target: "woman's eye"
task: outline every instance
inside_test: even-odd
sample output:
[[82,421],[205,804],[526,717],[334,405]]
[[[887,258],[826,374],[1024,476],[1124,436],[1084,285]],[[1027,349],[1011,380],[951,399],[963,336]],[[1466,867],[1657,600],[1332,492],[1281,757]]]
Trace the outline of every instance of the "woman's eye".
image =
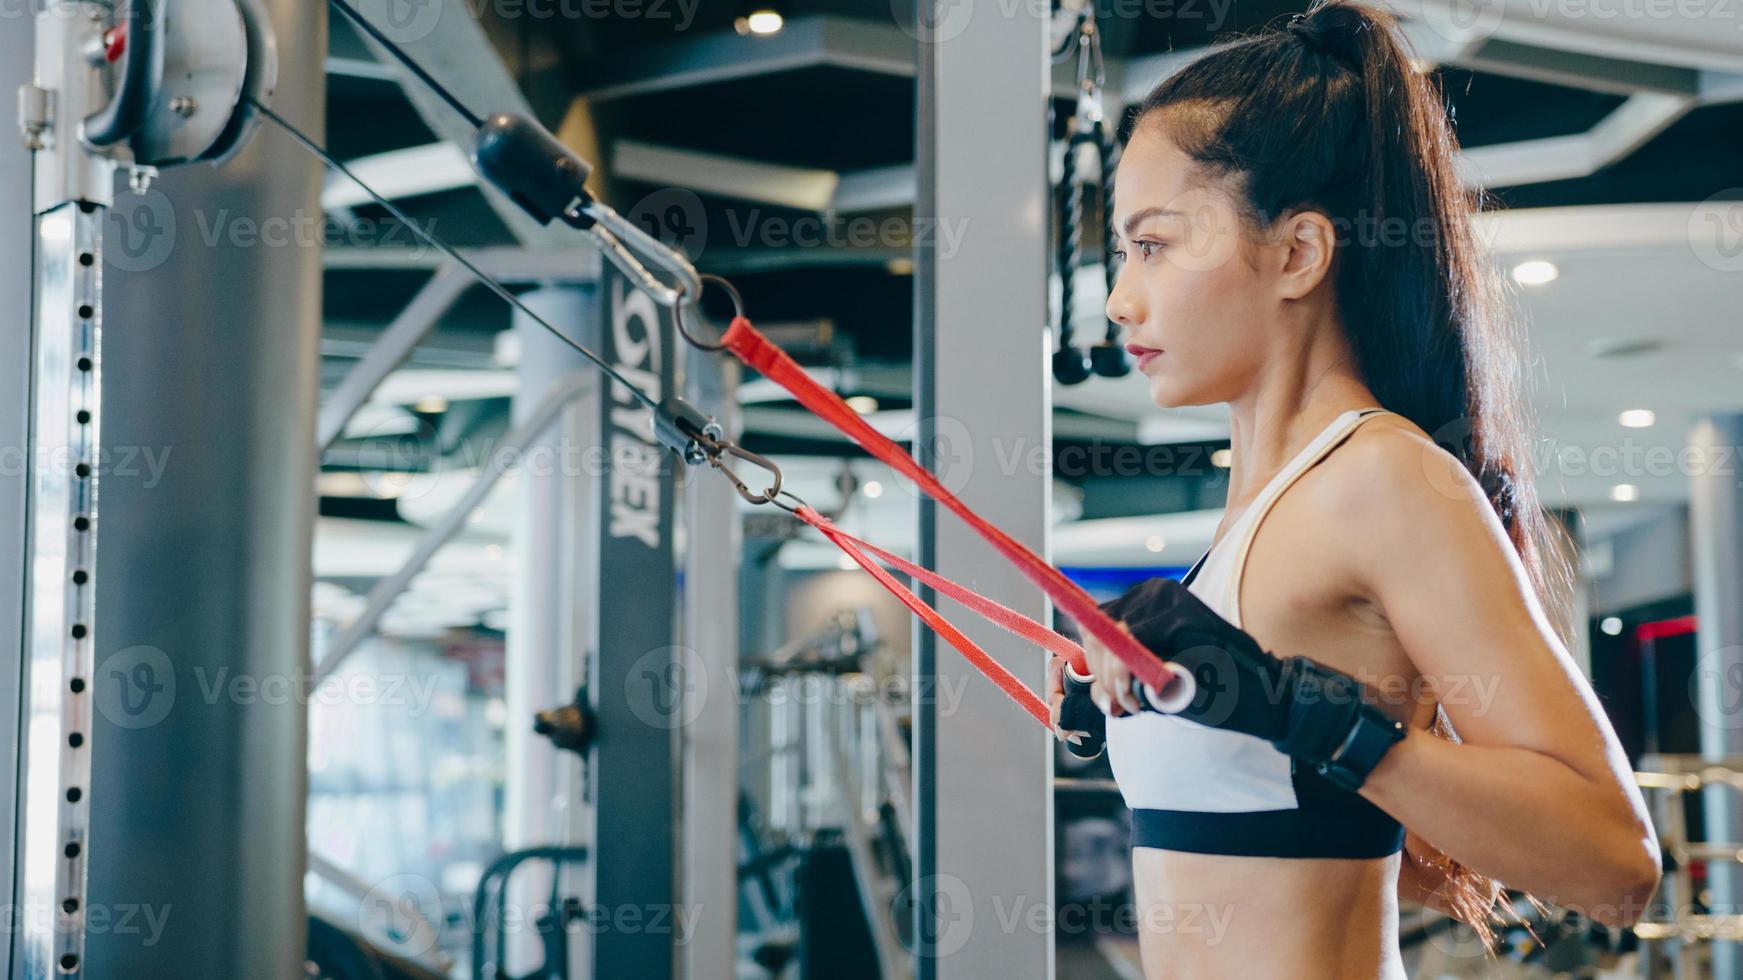
[[1140,241],[1135,244],[1141,252],[1144,258],[1148,258],[1163,247],[1162,243],[1151,241]]

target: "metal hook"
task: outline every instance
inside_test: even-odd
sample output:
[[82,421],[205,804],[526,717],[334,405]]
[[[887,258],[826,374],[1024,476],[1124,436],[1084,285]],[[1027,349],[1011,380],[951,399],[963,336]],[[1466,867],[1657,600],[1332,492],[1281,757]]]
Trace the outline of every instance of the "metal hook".
[[[725,349],[725,343],[711,343],[703,341],[692,335],[685,325],[684,310],[688,304],[679,303],[673,306],[675,326],[681,337],[696,348],[710,352],[717,352]],[[745,305],[741,294],[731,282],[721,276],[713,274],[703,274],[698,278],[704,287],[709,283],[716,283],[727,292],[733,303],[735,318],[745,318]],[[697,309],[701,298],[697,297]]]
[[[710,464],[726,476],[745,500],[754,505],[769,504],[782,494],[783,475],[779,467],[767,458],[726,441],[713,443],[709,457]],[[722,453],[731,455],[764,469],[773,477],[772,486],[760,493],[753,492],[722,459]]]

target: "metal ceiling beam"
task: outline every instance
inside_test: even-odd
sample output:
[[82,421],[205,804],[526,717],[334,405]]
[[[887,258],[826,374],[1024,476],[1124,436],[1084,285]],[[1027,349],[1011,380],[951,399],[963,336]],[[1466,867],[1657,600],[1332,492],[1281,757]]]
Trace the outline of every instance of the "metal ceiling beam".
[[833,170],[775,164],[625,139],[613,143],[611,168],[615,177],[684,188],[701,193],[755,201],[801,210],[822,211],[830,207],[842,177]]
[[1445,35],[1501,39],[1534,46],[1641,63],[1743,72],[1743,49],[1736,44],[1736,20],[1723,16],[1721,8],[1713,5],[1709,30],[1699,28],[1702,18],[1650,17],[1643,11],[1631,16],[1599,16],[1584,5],[1545,9],[1540,0],[1498,0],[1473,6],[1471,0],[1392,0],[1396,8],[1420,18]]
[[[478,177],[463,149],[451,142],[439,142],[379,153],[351,160],[345,164],[358,178],[384,198],[391,200],[478,185]],[[321,199],[323,209],[329,213],[372,204],[374,199],[354,181],[340,174],[329,172],[326,177]]]
[[[510,284],[522,284],[538,282],[573,283],[597,281],[600,271],[601,255],[590,247],[573,247],[581,239],[578,233],[571,232],[567,237],[572,247],[537,251],[515,247],[491,247],[461,250],[461,254],[493,279]],[[346,271],[433,270],[448,262],[444,254],[432,248],[355,247],[323,249],[324,269]]]
[[1458,60],[1462,66],[1496,74],[1609,93],[1627,95],[1643,92],[1692,97],[1699,93],[1700,72],[1691,68],[1613,58],[1574,51],[1542,47],[1497,38],[1483,42]]
[[913,77],[915,40],[897,27],[832,16],[814,16],[791,19],[779,33],[764,37],[726,33],[713,33],[619,52],[597,60],[582,69],[578,83],[579,95],[595,102],[644,95],[819,66],[847,68],[894,76]]
[[1639,92],[1586,133],[1521,141],[1467,149],[1461,154],[1460,171],[1467,185],[1490,187],[1510,186],[1584,177],[1631,154],[1695,106],[1694,98]]
[[[467,0],[425,0],[413,28],[399,31],[395,41],[437,81],[458,94],[471,111],[480,115],[500,111],[533,114],[529,105],[490,42]],[[405,69],[372,38],[363,37],[373,56],[392,71],[425,124],[440,138],[458,147],[470,147],[475,130]],[[489,186],[480,185],[487,202],[521,244],[537,247],[556,247],[574,244],[573,231],[564,225],[541,226],[505,196]],[[377,24],[389,24],[383,9],[388,0],[365,0],[357,5],[364,16]]]
[[[579,96],[596,102],[640,96],[815,67],[836,67],[911,79],[915,75],[915,39],[905,31],[892,25],[832,15],[817,15],[791,19],[778,34],[763,37],[717,32],[625,51],[598,60],[580,70]],[[1069,97],[1076,91],[1071,64],[1056,67],[1051,85],[1056,96]],[[1119,71],[1114,59],[1109,59],[1110,92],[1120,91],[1111,84]]]
[[341,76],[375,81],[398,82],[400,77],[391,69],[372,59],[329,55],[324,64],[328,76]]
[[317,452],[323,452],[341,437],[347,423],[387,376],[399,367],[473,283],[473,279],[456,264],[448,263],[440,268],[386,329],[381,332],[376,342],[320,406],[317,428]]

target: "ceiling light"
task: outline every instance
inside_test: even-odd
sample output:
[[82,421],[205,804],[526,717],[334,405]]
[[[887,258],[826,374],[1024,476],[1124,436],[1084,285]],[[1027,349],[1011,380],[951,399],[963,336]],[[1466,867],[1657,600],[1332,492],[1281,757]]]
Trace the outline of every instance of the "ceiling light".
[[1614,636],[1620,635],[1623,629],[1623,622],[1619,617],[1613,616],[1603,617],[1600,623],[1600,628],[1603,633],[1607,635]]
[[877,411],[880,405],[875,397],[860,395],[845,399],[847,405],[860,415],[868,415]]
[[503,550],[500,545],[490,544],[483,549],[484,558],[488,561],[495,562],[500,560],[503,555]]
[[876,499],[882,496],[883,490],[881,483],[877,481],[868,481],[862,486],[862,491],[865,496],[870,499]]
[[1212,452],[1210,459],[1213,465],[1217,467],[1226,469],[1231,467],[1232,463],[1232,451],[1228,448],[1220,448]]
[[1610,496],[1613,501],[1622,502],[1633,502],[1639,499],[1640,491],[1638,486],[1630,484],[1617,484],[1611,488]]
[[1553,263],[1543,260],[1529,260],[1515,265],[1512,271],[1512,278],[1521,285],[1533,286],[1546,284],[1558,278],[1559,270]]
[[1656,421],[1656,414],[1651,409],[1630,409],[1622,412],[1619,417],[1619,421],[1622,426],[1630,428],[1647,428],[1653,426]]
[[413,411],[422,414],[440,414],[448,410],[449,400],[441,395],[431,394],[419,397],[413,404]]
[[761,9],[753,12],[741,20],[739,29],[741,33],[747,33],[759,36],[768,36],[779,32],[784,27],[784,19],[778,11],[766,9]]
[[1159,535],[1152,535],[1147,538],[1145,542],[1145,546],[1148,551],[1152,553],[1159,553],[1163,551],[1165,547],[1165,539]]

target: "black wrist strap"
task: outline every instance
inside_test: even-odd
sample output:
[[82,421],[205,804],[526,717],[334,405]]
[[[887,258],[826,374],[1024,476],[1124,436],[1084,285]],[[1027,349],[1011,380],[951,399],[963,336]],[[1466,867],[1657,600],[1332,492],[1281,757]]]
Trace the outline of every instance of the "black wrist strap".
[[1316,768],[1319,774],[1342,789],[1356,791],[1390,748],[1405,737],[1406,729],[1403,723],[1392,720],[1373,707],[1364,705],[1344,741],[1327,760],[1318,764]]

